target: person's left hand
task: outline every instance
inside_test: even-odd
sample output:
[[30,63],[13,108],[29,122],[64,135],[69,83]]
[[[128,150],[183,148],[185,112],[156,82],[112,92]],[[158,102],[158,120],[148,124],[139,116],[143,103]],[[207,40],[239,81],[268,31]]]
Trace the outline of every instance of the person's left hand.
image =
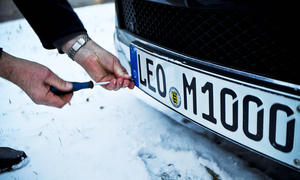
[[[92,40],[90,40],[82,47],[79,50],[74,56],[74,60],[81,65],[95,82],[110,81],[110,84],[103,86],[105,88],[109,90],[119,90],[120,88],[124,88],[128,87],[130,89],[134,89],[134,84],[131,80],[131,76],[129,76],[125,68],[121,65],[119,60],[113,55],[101,47]],[[75,43],[73,42],[81,36],[79,36],[67,43],[69,47],[65,46],[63,50],[66,52],[70,47],[70,43],[71,44]]]

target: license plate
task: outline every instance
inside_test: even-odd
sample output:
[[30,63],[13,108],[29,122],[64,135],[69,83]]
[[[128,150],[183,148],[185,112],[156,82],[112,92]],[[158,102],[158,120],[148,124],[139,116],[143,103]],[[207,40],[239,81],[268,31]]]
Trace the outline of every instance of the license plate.
[[247,147],[299,170],[300,164],[300,98],[299,94],[288,93],[277,89],[267,88],[265,86],[247,82],[213,72],[209,68],[202,64],[201,68],[196,68],[181,60],[155,53],[133,43],[130,47],[131,70],[134,81],[137,87],[163,104],[186,117],[203,126],[221,135]]

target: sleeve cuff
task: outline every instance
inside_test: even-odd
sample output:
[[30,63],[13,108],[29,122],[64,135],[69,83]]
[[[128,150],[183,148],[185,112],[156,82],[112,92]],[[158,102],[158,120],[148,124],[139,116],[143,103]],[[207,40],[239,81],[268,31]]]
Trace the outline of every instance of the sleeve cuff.
[[61,48],[62,48],[62,47],[66,42],[79,35],[86,34],[88,34],[84,31],[80,31],[82,32],[78,32],[72,33],[57,40],[53,42],[53,45],[56,46],[54,47],[58,49],[58,51],[60,54],[64,54],[64,53]]

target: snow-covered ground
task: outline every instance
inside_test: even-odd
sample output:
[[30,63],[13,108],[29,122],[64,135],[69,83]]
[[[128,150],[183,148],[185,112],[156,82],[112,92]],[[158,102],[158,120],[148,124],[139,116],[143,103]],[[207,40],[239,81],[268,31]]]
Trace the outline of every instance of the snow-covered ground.
[[[29,164],[22,169],[8,173],[0,174],[0,179],[40,179],[44,180],[65,179],[158,179],[270,179],[257,170],[247,167],[247,163],[239,159],[233,155],[219,148],[216,144],[183,126],[136,98],[137,90],[107,91],[100,87],[75,93],[70,105],[66,105],[63,109],[58,109],[34,104],[21,89],[4,79],[0,79],[0,146],[7,146],[25,151],[30,158]],[[65,55],[58,54],[56,50],[47,50],[43,49],[37,37],[25,20],[22,19],[0,24],[0,46],[13,55],[38,62],[48,67],[62,78],[71,81],[87,81],[91,79],[80,66],[73,62]],[[114,52],[113,40],[114,22],[114,4],[104,4],[76,9],[91,37],[102,46],[111,52]]]

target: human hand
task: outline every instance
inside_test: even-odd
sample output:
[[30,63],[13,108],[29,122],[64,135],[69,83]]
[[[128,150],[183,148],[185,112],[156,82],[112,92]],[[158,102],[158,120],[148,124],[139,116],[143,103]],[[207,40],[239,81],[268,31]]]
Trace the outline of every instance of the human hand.
[[[119,90],[120,88],[124,88],[128,87],[130,89],[134,89],[134,83],[130,81],[131,77],[128,74],[125,68],[122,66],[117,58],[94,42],[94,41],[90,40],[82,47],[79,50],[74,56],[74,60],[81,65],[95,82],[110,81],[110,84],[103,86],[105,88],[109,90]],[[69,50],[72,45],[80,36],[78,36],[65,44],[62,49],[66,52]]]
[[54,94],[50,91],[50,85],[60,90],[64,91],[68,91],[72,89],[72,84],[61,79],[57,76],[50,70],[46,67],[40,64],[33,62],[17,58],[6,54],[7,58],[5,59],[9,61],[5,64],[9,70],[9,71],[4,78],[8,79],[17,85],[24,90],[29,97],[37,104],[41,104],[61,108],[72,99],[73,93],[65,94],[67,95],[58,96]]

